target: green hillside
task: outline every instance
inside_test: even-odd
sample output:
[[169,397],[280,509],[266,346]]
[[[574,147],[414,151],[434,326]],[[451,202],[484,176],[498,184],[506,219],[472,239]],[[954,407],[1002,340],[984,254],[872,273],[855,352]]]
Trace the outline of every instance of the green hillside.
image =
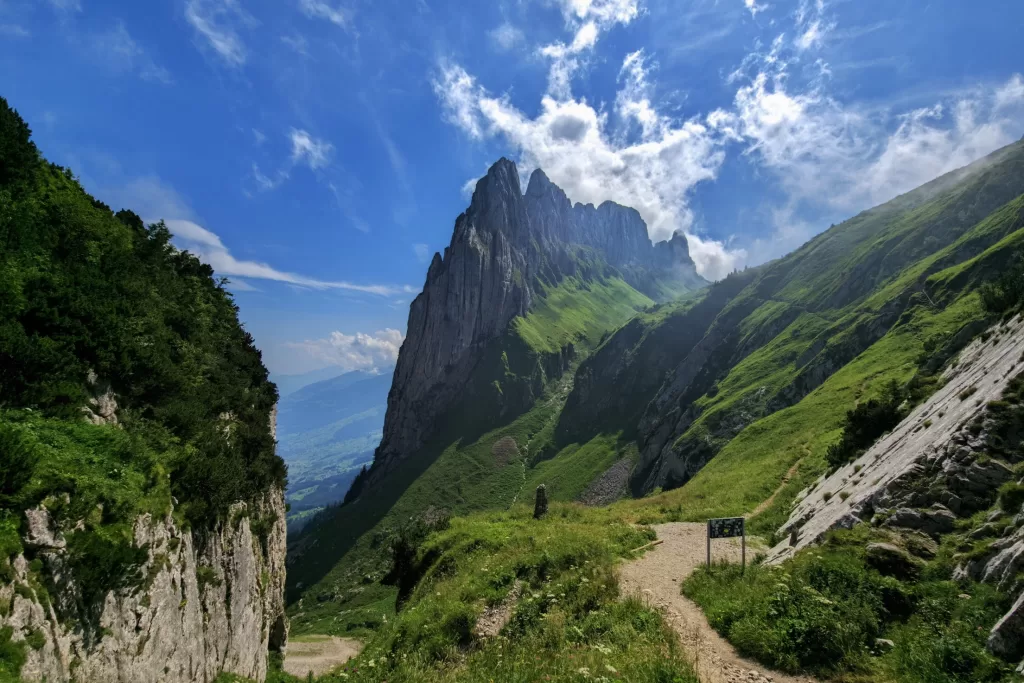
[[[162,223],[147,226],[130,210],[115,212],[84,192],[71,171],[46,162],[31,141],[28,125],[0,98],[0,580],[11,579],[11,558],[20,552],[25,510],[42,504],[66,533],[68,564],[60,570],[75,577],[78,592],[55,603],[62,620],[92,613],[111,588],[133,588],[141,583],[140,568],[148,549],[134,547],[132,525],[139,514],[165,515],[172,507],[180,524],[205,532],[222,521],[233,502],[251,500],[284,485],[285,467],[274,451],[269,414],[278,397],[251,337],[239,324],[236,305],[208,265],[170,245],[170,234]],[[50,565],[32,560],[29,580],[39,595],[55,590]],[[0,680],[18,655],[0,632]]]

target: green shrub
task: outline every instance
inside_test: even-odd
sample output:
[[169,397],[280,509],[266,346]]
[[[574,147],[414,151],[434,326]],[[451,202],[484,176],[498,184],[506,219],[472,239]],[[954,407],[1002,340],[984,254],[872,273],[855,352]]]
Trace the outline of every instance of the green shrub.
[[1024,302],[1024,253],[1016,253],[1012,259],[1008,268],[1003,269],[999,277],[994,281],[983,284],[979,289],[982,302],[986,310],[994,314],[1000,314],[1020,309]]
[[[864,563],[864,545],[870,540],[869,529],[833,533],[823,547],[804,550],[778,568],[754,565],[742,573],[736,565],[721,565],[698,571],[684,583],[684,592],[702,607],[713,627],[728,638],[740,652],[767,664],[790,672],[807,671],[829,677],[852,674],[855,680],[888,680],[898,683],[960,683],[1004,680],[1011,667],[987,654],[984,648],[989,629],[1009,606],[1008,598],[989,586],[967,582],[960,584],[941,578],[949,573],[939,559],[927,565],[919,582],[904,582],[880,575]],[[896,644],[893,651],[877,659],[869,655],[878,637],[890,638]]]
[[900,407],[907,398],[906,394],[897,382],[893,381],[886,385],[882,398],[869,400],[856,406],[853,410],[847,412],[843,433],[839,441],[828,447],[826,454],[826,460],[833,469],[837,468],[854,459],[883,435],[896,427],[905,415]]

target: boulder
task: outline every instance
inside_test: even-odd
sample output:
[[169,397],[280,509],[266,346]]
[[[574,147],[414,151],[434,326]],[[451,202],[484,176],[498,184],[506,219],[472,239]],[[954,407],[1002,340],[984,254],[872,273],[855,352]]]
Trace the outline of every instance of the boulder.
[[924,510],[908,508],[900,508],[894,511],[882,525],[889,528],[903,528],[919,530],[933,537],[952,532],[955,526],[956,516],[944,507],[937,505],[932,508]]
[[1007,613],[997,623],[992,629],[987,641],[987,647],[993,654],[1008,660],[1020,659],[1024,654],[1024,594],[1022,594]]
[[866,558],[867,564],[886,576],[892,576],[899,579],[916,579],[920,574],[924,562],[892,543],[870,543],[866,549]]

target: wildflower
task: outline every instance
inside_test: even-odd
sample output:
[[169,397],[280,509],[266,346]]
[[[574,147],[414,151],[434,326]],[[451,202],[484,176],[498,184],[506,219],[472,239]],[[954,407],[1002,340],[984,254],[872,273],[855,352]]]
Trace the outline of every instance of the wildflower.
[[613,674],[617,674],[619,672],[614,667],[609,664],[605,664],[605,669],[609,672]]

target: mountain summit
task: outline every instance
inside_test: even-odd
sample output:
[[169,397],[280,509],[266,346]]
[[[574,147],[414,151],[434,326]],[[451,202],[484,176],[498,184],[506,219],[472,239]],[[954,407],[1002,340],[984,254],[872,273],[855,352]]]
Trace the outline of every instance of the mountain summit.
[[634,289],[655,300],[663,300],[708,284],[696,271],[685,237],[678,233],[668,242],[653,244],[638,211],[607,201],[598,206],[571,203],[565,192],[551,182],[540,168],[532,173],[525,195],[521,189],[517,166],[508,159],[501,158],[477,184],[469,209],[457,218],[451,242],[443,254],[434,254],[422,292],[411,304],[407,338],[401,350],[388,403],[383,439],[376,455],[374,469],[386,470],[418,449],[434,429],[436,420],[461,395],[480,359],[477,351],[504,334],[513,318],[526,315],[546,291],[569,277],[579,276],[585,281],[617,275]]

